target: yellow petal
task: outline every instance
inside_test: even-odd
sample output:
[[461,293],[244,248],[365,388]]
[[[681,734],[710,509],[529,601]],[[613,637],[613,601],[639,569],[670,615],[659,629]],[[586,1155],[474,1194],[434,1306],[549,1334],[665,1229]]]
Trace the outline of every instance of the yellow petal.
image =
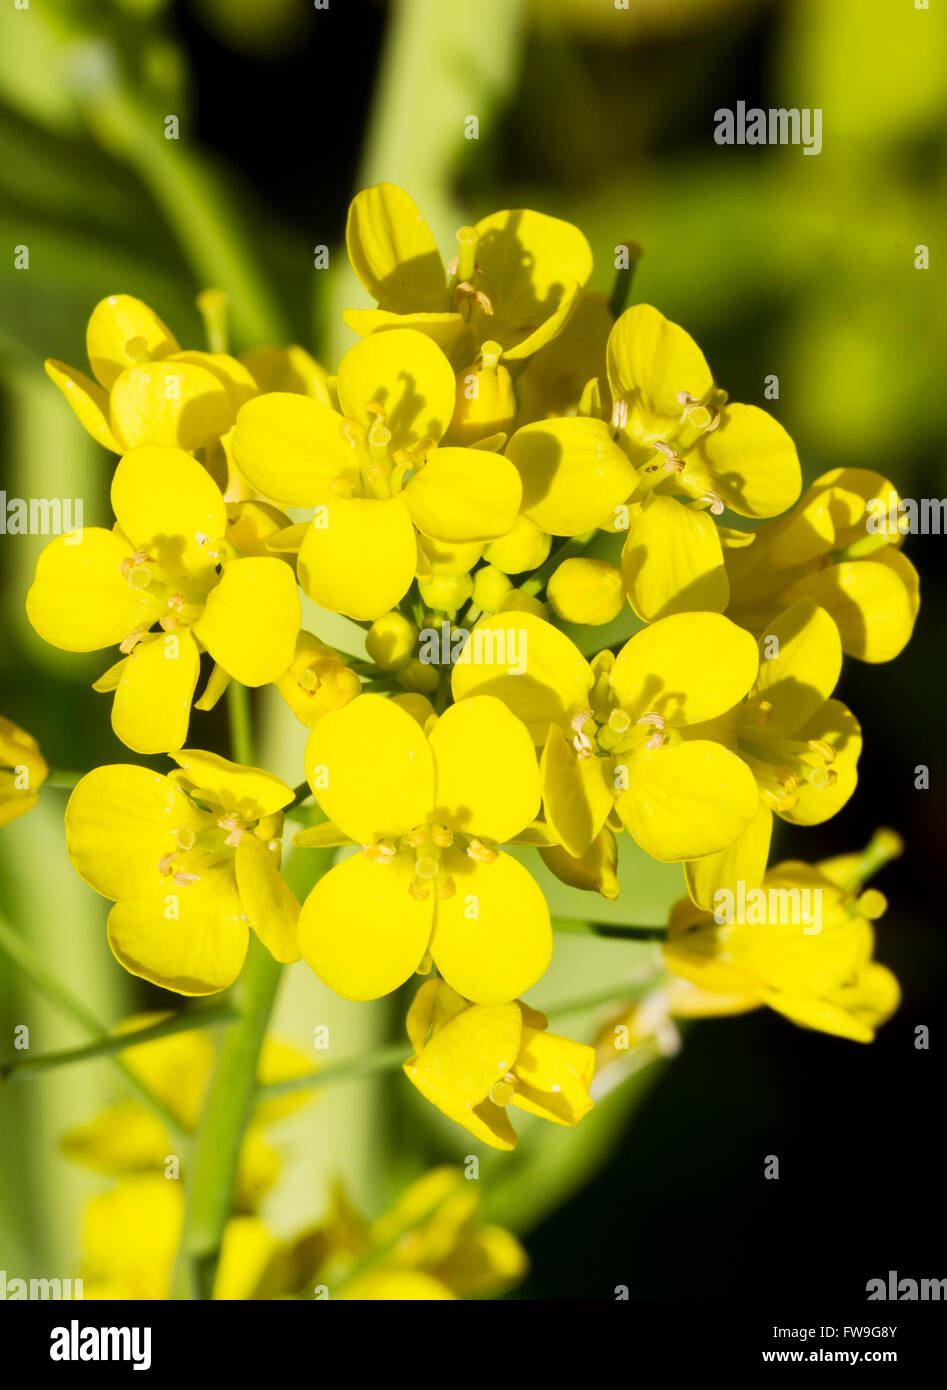
[[358,853],[341,862],[320,879],[303,905],[299,921],[299,946],[303,957],[321,981],[345,999],[360,1001],[378,998],[401,986],[417,969],[430,941],[433,912],[433,894],[421,902],[408,891],[415,874],[413,857],[399,853],[389,864],[374,863]]
[[544,862],[556,878],[567,885],[598,893],[607,899],[614,900],[619,896],[620,885],[617,873],[618,855],[616,836],[606,825],[580,857],[572,856],[560,845],[540,846],[540,854]]
[[256,397],[240,409],[231,443],[233,455],[243,475],[262,495],[294,506],[315,507],[337,494],[339,487],[351,489],[358,482],[358,466],[354,447],[342,433],[344,421],[328,404],[299,395],[275,392]]
[[203,548],[203,540],[218,541],[226,531],[226,507],[220,491],[204,468],[190,455],[179,449],[146,445],[132,450],[119,461],[112,481],[111,496],[112,507],[121,530],[131,543],[133,550],[147,549],[152,542],[160,542],[155,559],[178,572],[182,568],[193,574],[213,568]]
[[445,1285],[428,1274],[417,1270],[386,1270],[382,1269],[364,1273],[345,1283],[336,1297],[342,1301],[452,1301],[455,1296]]
[[911,636],[917,613],[917,575],[911,562],[889,546],[871,559],[845,562],[822,569],[792,585],[785,595],[787,601],[799,597],[807,597],[828,611],[839,628],[843,649],[848,654],[871,664],[891,660],[903,650]]
[[636,614],[648,622],[676,613],[699,611],[722,612],[728,604],[729,587],[719,535],[712,516],[705,511],[695,510],[671,497],[653,496],[641,507],[632,509],[627,537],[622,552],[621,562],[626,594]]
[[192,700],[199,675],[200,661],[197,645],[189,631],[176,634],[165,633],[147,638],[137,644],[130,656],[123,662],[113,701],[111,721],[115,734],[128,747],[141,754],[154,754],[180,748],[186,740]]
[[452,671],[452,687],[455,701],[477,694],[497,696],[527,726],[536,745],[543,746],[550,723],[568,726],[575,713],[587,709],[593,680],[591,667],[568,637],[557,628],[528,612],[509,612],[478,621]]
[[428,336],[415,330],[405,329],[375,334],[354,345],[343,357],[338,374],[339,405],[344,415],[354,420],[367,431],[379,417],[376,405],[383,408],[385,425],[391,434],[389,451],[408,448],[423,438],[441,439],[450,423],[455,402],[455,377],[447,357]]
[[105,389],[110,389],[122,371],[141,360],[162,358],[179,350],[178,344],[166,326],[143,300],[121,294],[108,296],[97,304],[89,320],[86,335],[87,354],[95,377]]
[[752,686],[758,670],[758,652],[751,635],[720,614],[690,613],[670,616],[654,623],[632,637],[620,651],[611,670],[610,681],[624,711],[635,721],[651,711],[662,716],[672,725],[687,724],[715,718],[736,704]]
[[198,800],[214,802],[228,812],[235,812],[244,819],[254,821],[273,815],[293,800],[293,791],[280,779],[263,769],[242,766],[211,752],[191,748],[170,752],[169,756],[182,771],[170,774],[176,781],[198,792]]
[[300,606],[294,573],[285,561],[272,557],[247,557],[233,560],[225,564],[219,581],[209,594],[204,610],[194,627],[194,633],[211,654],[235,679],[248,686],[259,686],[275,680],[287,669],[293,659],[301,618]]
[[109,393],[78,370],[54,359],[47,359],[44,365],[47,374],[63,394],[82,425],[94,439],[112,452],[121,453],[121,447],[115,439],[109,424]]
[[[837,626],[827,612],[805,599],[799,599],[767,626],[760,639],[760,660],[757,691],[772,706],[766,717],[765,731],[791,734],[816,713],[832,693],[842,671],[842,646]],[[775,651],[777,655],[767,658],[767,652]]]
[[434,766],[431,751],[419,725],[406,711],[379,695],[364,695],[322,718],[310,734],[305,750],[306,775],[325,814],[356,843],[371,844],[382,838],[401,836],[430,819],[435,797]]
[[855,716],[841,701],[827,700],[807,722],[798,729],[796,737],[803,741],[813,740],[830,746],[835,752],[829,768],[834,776],[827,786],[817,787],[801,779],[795,790],[795,803],[789,810],[780,812],[782,818],[794,824],[807,825],[818,824],[830,818],[849,800],[857,784],[857,765],[862,747],[861,729]]
[[479,237],[475,250],[477,269],[473,286],[487,294],[494,310],[488,318],[489,336],[502,343],[510,360],[528,355],[550,340],[569,318],[592,272],[592,254],[584,234],[570,223],[526,208],[495,212],[475,224]]
[[304,348],[294,344],[286,347],[261,348],[242,355],[241,360],[253,377],[260,393],[293,393],[309,396],[327,405],[332,404],[327,385],[327,372]]
[[518,1108],[558,1124],[574,1125],[594,1107],[589,1092],[595,1069],[595,1049],[566,1038],[524,1026],[522,1044],[514,1069],[517,1084],[511,1103]]
[[523,488],[522,513],[544,532],[564,536],[580,535],[605,521],[633,491],[636,481],[635,470],[613,439],[605,421],[575,417],[535,423],[518,430],[507,445],[506,455],[519,471]]
[[410,587],[417,565],[417,544],[413,524],[401,496],[385,500],[359,498],[334,500],[326,506],[326,526],[311,525],[307,533],[298,558],[300,584],[311,599],[322,607],[360,621],[373,620],[396,606]]
[[704,402],[713,390],[713,380],[704,356],[689,334],[650,305],[640,304],[627,310],[616,322],[609,337],[607,348],[607,374],[613,400],[628,402],[627,424],[623,433],[630,446],[644,455],[654,439],[671,442],[680,427],[684,407],[677,397],[684,390],[697,401]]
[[275,959],[282,963],[292,963],[300,958],[297,934],[297,924],[300,908],[298,901],[281,875],[274,855],[255,834],[244,832],[235,853],[235,872],[240,901],[251,927]]
[[434,760],[436,793],[434,820],[460,832],[485,837],[499,844],[508,841],[538,814],[540,802],[539,772],[532,741],[526,727],[496,698],[481,695],[452,705],[439,719],[428,740]]
[[724,408],[717,428],[703,436],[686,459],[686,475],[696,477],[702,488],[705,473],[707,487],[718,495],[727,507],[743,517],[773,517],[784,511],[796,501],[801,489],[801,469],[793,441],[783,427],[768,413],[752,405],[732,404]]
[[697,858],[726,848],[745,830],[757,813],[759,798],[755,780],[746,763],[718,744],[700,740],[654,750],[641,750],[627,760],[627,788],[618,792],[616,805],[624,825],[638,845],[655,858],[663,862]]
[[232,984],[239,974],[247,951],[248,931],[230,868],[205,872],[197,882],[180,885],[170,878],[152,896],[116,903],[108,917],[108,941],[117,960],[129,972],[163,988],[194,997],[217,992]]
[[502,851],[490,863],[478,862],[455,850],[445,852],[441,863],[454,880],[455,894],[437,902],[431,950],[435,963],[446,981],[466,999],[487,1004],[506,1002],[531,987],[545,971],[552,954],[552,936],[548,908],[540,888],[525,868]]
[[446,283],[445,272],[435,240],[414,201],[401,188],[389,183],[382,183],[358,193],[350,205],[346,229],[346,242],[349,258],[358,278],[382,309],[404,312],[446,309]]
[[567,853],[577,859],[583,856],[604,825],[613,805],[614,793],[607,762],[597,757],[579,758],[559,726],[550,726],[543,754],[541,768],[543,802],[548,824]]
[[202,829],[205,819],[179,788],[166,777],[135,765],[109,765],[96,768],[79,780],[68,801],[65,814],[66,842],[70,859],[82,879],[101,894],[112,899],[141,898],[154,892],[164,883],[159,868],[162,857],[178,848],[173,832]]
[[165,360],[201,367],[216,377],[227,393],[234,415],[246,401],[256,396],[258,389],[257,384],[247,367],[235,358],[223,353],[212,353],[194,350],[189,350],[171,355]]
[[43,639],[62,649],[77,652],[92,651],[122,642],[136,627],[149,628],[158,616],[161,603],[146,591],[132,588],[119,568],[130,553],[129,543],[116,533],[99,528],[84,528],[81,540],[74,544],[63,535],[48,543],[38,558],[34,580],[25,600],[29,622]]
[[465,1006],[441,1026],[404,1066],[405,1073],[422,1095],[446,1115],[492,1147],[512,1148],[516,1137],[496,1131],[489,1122],[492,1115],[481,1110],[491,1087],[511,1069],[519,1051],[522,1032],[522,1019],[517,1003],[500,1003],[493,1005]]
[[126,450],[141,445],[177,446],[186,450],[201,448],[230,429],[234,421],[234,410],[227,390],[218,377],[205,367],[174,361],[160,361],[128,367],[110,388],[110,426],[115,437]]
[[405,328],[410,328],[425,333],[446,353],[451,353],[466,327],[465,321],[460,313],[452,312],[407,313],[403,314],[379,310],[348,310],[343,312],[342,317],[347,326],[362,338],[376,332]]
[[684,868],[688,890],[694,903],[708,910],[714,910],[714,895],[722,888],[735,893],[737,883],[742,880],[748,891],[762,884],[768,858],[772,834],[773,813],[761,798],[756,815],[743,832],[725,849],[685,863]]
[[452,544],[489,540],[506,534],[513,527],[520,505],[523,490],[519,475],[509,460],[477,450],[447,447],[436,450],[421,470],[413,476],[404,490],[404,502],[421,533]]

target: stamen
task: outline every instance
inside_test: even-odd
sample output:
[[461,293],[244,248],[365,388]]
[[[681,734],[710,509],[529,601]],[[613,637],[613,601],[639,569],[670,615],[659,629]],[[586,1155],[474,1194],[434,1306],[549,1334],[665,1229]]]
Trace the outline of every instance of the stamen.
[[725,508],[722,500],[714,491],[707,491],[698,498],[698,502],[708,505],[712,514],[717,515],[722,514]]
[[687,391],[683,390],[677,393],[677,401],[685,407],[682,416],[682,420],[690,416],[690,422],[697,427],[711,433],[718,426],[721,412],[714,406],[700,402]]
[[408,893],[416,900],[420,902],[424,901],[429,897],[430,891],[429,887],[415,879],[411,883],[408,888]]
[[383,425],[387,418],[387,410],[377,401],[373,399],[365,403],[364,408],[365,413],[376,418],[376,421]]
[[446,900],[454,896],[456,890],[456,886],[453,878],[449,875],[439,875],[436,887],[436,895],[439,900]]
[[627,426],[628,408],[627,400],[623,398],[614,402],[611,419],[612,428],[622,430]]
[[433,825],[431,833],[431,837],[435,845],[441,848],[449,848],[453,844],[454,836],[452,832],[445,827],[438,825]]
[[756,713],[756,720],[759,725],[763,725],[769,721],[771,717],[773,709],[773,705],[771,701],[763,699],[758,702]]
[[465,300],[476,305],[489,315],[493,315],[493,307],[490,298],[484,293],[475,289],[469,281],[464,281],[457,285],[454,291],[454,300]]
[[178,871],[173,876],[175,882],[182,886],[186,886],[199,881],[200,876],[196,874]]
[[390,863],[397,853],[397,849],[395,845],[381,841],[375,844],[362,846],[362,854],[372,862],[383,864]]
[[808,741],[808,746],[812,751],[821,755],[826,763],[830,764],[834,762],[836,758],[836,749],[826,740],[814,739]]
[[159,873],[164,877],[170,876],[173,871],[173,860],[176,858],[179,851],[174,851],[166,854],[159,859]]
[[488,1094],[491,1101],[498,1106],[505,1107],[511,1102],[515,1093],[515,1086],[505,1077],[491,1086]]
[[239,845],[245,832],[245,828],[240,818],[235,815],[229,815],[218,820],[218,827],[229,832],[225,840],[225,844],[230,847],[235,848]]
[[497,849],[484,845],[478,838],[471,839],[467,847],[467,855],[477,862],[488,864],[494,861],[497,855]]
[[139,626],[132,630],[121,643],[119,649],[122,654],[129,655],[146,634],[147,630],[144,626]]

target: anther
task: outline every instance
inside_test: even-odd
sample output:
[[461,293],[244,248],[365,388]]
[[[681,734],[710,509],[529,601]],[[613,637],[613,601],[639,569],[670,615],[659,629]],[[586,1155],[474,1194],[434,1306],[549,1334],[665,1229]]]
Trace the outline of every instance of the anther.
[[196,874],[178,871],[172,876],[175,882],[182,886],[186,886],[199,881],[200,876]]
[[496,849],[490,847],[485,845],[477,838],[471,839],[467,847],[467,855],[477,862],[484,863],[491,863],[496,859],[497,853]]
[[395,846],[382,841],[375,844],[362,846],[362,854],[371,861],[380,864],[387,864],[394,858],[397,851]]
[[697,499],[700,503],[708,505],[712,514],[717,515],[722,514],[725,508],[723,501],[714,491],[706,491]]

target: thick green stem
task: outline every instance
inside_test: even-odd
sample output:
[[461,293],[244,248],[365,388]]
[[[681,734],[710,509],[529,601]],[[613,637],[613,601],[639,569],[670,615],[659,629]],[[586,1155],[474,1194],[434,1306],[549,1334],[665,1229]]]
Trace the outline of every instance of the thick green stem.
[[232,757],[235,762],[248,766],[254,765],[255,755],[252,733],[252,725],[249,689],[235,681],[231,681],[227,689],[227,698]]
[[281,966],[252,935],[247,959],[239,984],[239,1021],[225,1032],[189,1165],[191,1173],[175,1289],[176,1297],[210,1299],[223,1236],[230,1211],[241,1145],[254,1103],[259,1055],[280,980]]

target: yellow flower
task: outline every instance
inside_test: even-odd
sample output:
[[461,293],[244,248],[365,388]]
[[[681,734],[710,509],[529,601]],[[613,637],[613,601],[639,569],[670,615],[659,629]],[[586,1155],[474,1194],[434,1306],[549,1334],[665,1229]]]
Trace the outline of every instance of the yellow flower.
[[180,748],[185,741],[202,650],[206,649],[225,672],[248,687],[275,681],[291,663],[300,621],[299,598],[291,566],[273,556],[238,556],[226,539],[227,515],[223,496],[199,462],[181,450],[143,446],[122,457],[110,486],[116,529],[86,528],[77,544],[59,536],[42,551],[25,605],[30,622],[42,638],[66,651],[89,652],[118,644],[124,657],[96,683],[96,690],[113,691],[112,726],[120,740],[139,753],[158,753]]
[[760,794],[759,814],[741,836],[723,851],[684,866],[691,895],[698,904],[710,908],[715,890],[742,880],[752,888],[761,883],[769,854],[773,813],[793,824],[814,826],[832,817],[848,800],[855,790],[862,740],[858,722],[843,702],[830,698],[841,673],[842,651],[838,629],[827,613],[807,599],[800,599],[768,625],[760,643],[759,677],[745,699],[710,729],[692,725],[685,737],[708,737],[714,732],[743,759],[755,775]]
[[30,810],[38,802],[38,790],[48,775],[49,768],[39,749],[38,743],[34,737],[5,717],[0,716],[0,826],[5,825]]
[[[233,1216],[227,1224],[213,1290],[214,1300],[272,1300],[327,1291],[330,1298],[359,1301],[445,1300],[497,1296],[519,1281],[527,1269],[525,1251],[508,1231],[480,1220],[477,1187],[456,1168],[434,1168],[407,1188],[393,1208],[373,1223],[364,1218],[337,1187],[325,1220],[291,1240],[278,1240],[255,1215]],[[82,1237],[83,1296],[87,1299],[162,1300],[170,1297],[174,1263],[182,1229],[184,1206],[181,1184],[148,1174],[127,1177],[85,1206]]]
[[184,750],[170,755],[180,766],[167,777],[130,764],[98,767],[79,780],[66,808],[67,850],[80,876],[98,892],[115,902],[108,919],[109,946],[128,972],[184,995],[205,995],[227,988],[241,971],[251,927],[276,960],[290,962],[300,958],[296,937],[297,901],[279,873],[281,810],[294,798],[290,787],[262,769],[240,767],[210,752]]
[[360,844],[362,851],[338,863],[317,884],[304,904],[299,924],[299,949],[319,978],[346,999],[365,1000],[388,994],[433,959],[442,975],[465,997],[485,1004],[506,1001],[532,985],[544,972],[551,956],[551,927],[544,896],[527,870],[496,846],[514,839],[536,816],[540,803],[538,767],[528,733],[497,699],[477,698],[456,704],[423,730],[409,712],[381,696],[365,695],[320,720],[309,737],[305,756],[308,781],[330,823],[297,834],[297,845]]
[[482,542],[505,534],[513,525],[521,500],[521,483],[511,463],[485,449],[437,447],[452,419],[455,391],[454,373],[442,351],[422,332],[404,330],[373,335],[353,347],[341,361],[337,384],[339,411],[317,400],[277,392],[255,398],[240,410],[231,447],[240,470],[260,493],[282,503],[314,510],[311,524],[292,527],[280,548],[299,549],[299,576],[303,589],[320,606],[359,620],[373,620],[395,606],[408,590],[420,565],[418,534],[446,544]]
[[718,717],[741,699],[756,678],[758,662],[753,638],[721,615],[698,613],[664,618],[632,637],[616,657],[605,651],[590,665],[564,633],[528,613],[507,613],[479,622],[452,675],[455,699],[473,694],[496,695],[526,724],[536,744],[542,747],[541,772],[544,809],[552,834],[568,854],[580,859],[615,812],[637,843],[651,855],[665,861],[695,858],[721,850],[739,836],[757,812],[758,794],[752,773],[736,755],[713,739],[683,740],[680,732],[689,725]]
[[919,607],[919,579],[914,567],[901,551],[902,535],[870,530],[872,499],[890,499],[897,509],[897,494],[884,476],[866,469],[834,469],[816,480],[790,515],[764,525],[751,536],[734,532],[727,541],[726,562],[730,592],[729,615],[754,632],[762,632],[773,617],[797,598],[808,598],[831,614],[839,629],[844,653],[873,664],[897,657],[911,636]]
[[403,1065],[407,1077],[431,1103],[490,1147],[511,1151],[518,1140],[507,1113],[509,1105],[561,1125],[575,1125],[594,1105],[588,1093],[594,1074],[594,1049],[548,1032],[547,1017],[520,1001],[488,1004],[471,1004],[442,980],[432,979],[422,985],[410,1007],[406,1026],[415,1054]]
[[721,923],[686,899],[672,909],[664,958],[669,970],[706,993],[730,998],[724,1011],[739,1012],[765,1004],[803,1026],[862,1042],[872,1041],[875,1029],[896,1010],[899,1000],[898,982],[887,968],[872,960],[873,930],[870,922],[884,910],[884,898],[873,889],[856,898],[857,880],[847,859],[813,865],[791,860],[775,866],[765,875],[759,903],[747,897],[743,913],[717,912],[737,919]]
[[88,358],[95,381],[80,371],[54,359],[46,360],[46,370],[90,435],[114,453],[123,453],[139,445],[173,445],[188,451],[211,446],[231,428],[238,408],[257,391],[257,384],[247,367],[226,354],[182,350],[168,328],[145,303],[128,295],[110,295],[95,307],[88,323],[86,338]]
[[[198,1124],[215,1058],[214,1044],[207,1031],[199,1028],[136,1045],[133,1033],[172,1016],[155,1012],[125,1019],[116,1031],[131,1034],[128,1047],[119,1054],[124,1065],[159,1098],[185,1131],[194,1131]],[[154,1112],[133,1098],[111,1104],[86,1123],[65,1133],[61,1144],[67,1158],[101,1173],[119,1176],[135,1173],[153,1172],[165,1175],[167,1157],[177,1153],[176,1140]],[[251,1212],[277,1177],[280,1159],[263,1137],[264,1127],[309,1099],[303,1091],[281,1099],[258,1103],[242,1141],[234,1197],[236,1211]],[[312,1072],[312,1063],[298,1050],[271,1037],[263,1041],[257,1072],[258,1084],[264,1085]],[[187,1178],[187,1154],[182,1157],[181,1177]]]
[[696,609],[724,611],[728,599],[720,538],[711,517],[729,508],[740,517],[773,517],[795,502],[801,487],[801,472],[794,444],[780,423],[757,406],[728,403],[726,393],[716,387],[703,354],[690,336],[651,306],[642,304],[625,311],[612,329],[607,346],[607,372],[612,425],[636,472],[636,486],[629,493],[628,524],[622,562],[628,599],[637,614],[645,620]]
[[300,631],[296,643],[296,654],[289,668],[276,682],[277,689],[299,720],[308,728],[312,728],[323,715],[346,704],[361,692],[361,681],[337,652],[306,631]]
[[589,381],[606,377],[606,344],[614,322],[606,294],[587,292],[564,328],[553,340],[532,356],[515,384],[519,408],[516,419],[517,426],[558,416],[571,416],[579,412],[584,390]]
[[473,361],[485,341],[495,340],[507,362],[524,360],[554,338],[573,314],[592,271],[592,255],[584,234],[567,222],[527,209],[503,210],[458,231],[458,255],[446,271],[435,240],[412,198],[394,184],[380,184],[357,194],[350,207],[346,235],[349,257],[358,279],[379,305],[378,310],[351,310],[342,317],[360,335],[400,326],[415,327],[427,333],[461,364]]

